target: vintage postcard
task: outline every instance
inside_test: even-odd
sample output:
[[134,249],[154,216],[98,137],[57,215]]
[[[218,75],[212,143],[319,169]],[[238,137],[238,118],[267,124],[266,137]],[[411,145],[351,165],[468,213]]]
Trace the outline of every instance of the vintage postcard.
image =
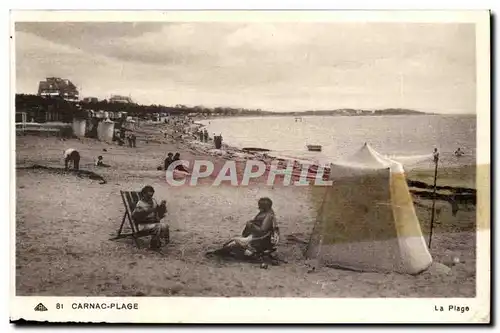
[[488,11],[87,11],[13,11],[11,15],[11,120],[12,178],[10,321],[149,323],[490,323],[490,15]]

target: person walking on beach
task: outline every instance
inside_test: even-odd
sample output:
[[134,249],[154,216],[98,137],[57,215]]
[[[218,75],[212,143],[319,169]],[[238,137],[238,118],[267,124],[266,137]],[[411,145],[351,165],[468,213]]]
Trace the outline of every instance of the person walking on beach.
[[434,164],[435,162],[436,164],[439,160],[439,153],[437,148],[434,148],[433,155]]
[[208,132],[205,128],[203,134],[204,142],[208,142]]
[[214,136],[214,140],[215,148],[217,149],[221,149],[222,143],[222,136],[220,135],[218,136]]
[[149,248],[157,250],[162,246],[162,240],[165,240],[168,244],[169,238],[169,228],[167,224],[161,222],[167,211],[166,203],[165,199],[161,201],[159,206],[153,197],[155,192],[153,186],[147,185],[140,191],[141,197],[132,213],[132,217],[139,226],[141,230],[148,231],[152,234]]
[[68,170],[69,163],[72,162],[73,164],[73,169],[75,170],[79,170],[80,155],[78,151],[76,149],[70,148],[64,152],[65,166],[65,170]]
[[136,146],[136,136],[133,132],[131,135],[131,146],[135,148]]

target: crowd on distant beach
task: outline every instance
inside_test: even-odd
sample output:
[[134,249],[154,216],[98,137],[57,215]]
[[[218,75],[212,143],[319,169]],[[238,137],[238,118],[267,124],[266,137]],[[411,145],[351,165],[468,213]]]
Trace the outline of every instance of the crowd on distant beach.
[[[210,139],[209,136],[207,129],[206,128],[202,130],[201,129],[197,129],[194,134],[195,137],[201,142],[208,143]],[[217,136],[214,132],[213,135],[213,139],[214,145],[216,149],[221,149],[222,147],[222,143],[223,137],[222,139],[222,134],[218,135]]]

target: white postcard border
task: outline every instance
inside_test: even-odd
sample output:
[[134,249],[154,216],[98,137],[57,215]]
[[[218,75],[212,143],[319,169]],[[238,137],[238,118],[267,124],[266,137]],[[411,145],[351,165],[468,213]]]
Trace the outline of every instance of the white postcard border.
[[[69,322],[203,323],[372,323],[443,323],[488,322],[490,318],[490,226],[489,201],[490,181],[488,173],[486,178],[478,176],[478,201],[486,200],[482,205],[478,202],[478,213],[476,298],[366,298],[362,299],[296,298],[243,298],[231,297],[209,298],[185,297],[133,297],[129,298],[109,297],[25,297],[15,296],[15,206],[15,198],[11,195],[10,228],[11,241],[10,266],[10,320],[22,319],[38,321]],[[18,11],[11,14],[11,28],[15,21],[222,21],[328,21],[347,22],[356,21],[379,22],[467,22],[476,24],[477,66],[477,165],[490,165],[490,31],[488,11],[400,11],[396,13],[388,11],[245,11],[234,12],[226,11],[177,11],[171,12],[135,11]],[[72,305],[85,302],[112,303],[137,303],[140,310],[74,310]],[[13,123],[15,78],[14,48],[11,42],[11,123]],[[14,168],[15,132],[11,128],[11,174],[10,191],[15,194]],[[469,312],[451,311],[435,311],[440,305],[447,309],[451,306],[469,307]],[[49,310],[37,313],[33,308],[40,302]],[[56,309],[57,303],[62,304],[62,309]]]

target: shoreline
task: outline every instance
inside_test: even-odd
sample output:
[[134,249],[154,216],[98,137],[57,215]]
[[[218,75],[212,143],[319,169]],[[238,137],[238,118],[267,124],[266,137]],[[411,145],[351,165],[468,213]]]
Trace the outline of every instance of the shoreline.
[[[239,161],[256,160],[264,161],[267,165],[275,161],[282,163],[297,163],[317,167],[324,167],[329,173],[329,167],[333,160],[323,163],[313,159],[306,159],[297,157],[280,155],[264,147],[255,147],[253,148],[268,150],[265,152],[258,151],[250,152],[243,150],[246,148],[239,148],[223,142],[222,149],[217,150],[213,144],[213,140],[209,135],[209,140],[207,143],[199,141],[192,133],[186,143],[189,148],[200,154],[204,154],[223,159]],[[424,182],[431,187],[432,181],[434,170],[432,166],[427,167],[419,166],[408,168],[403,164],[406,176],[409,182]],[[450,174],[460,173],[461,170],[470,170],[478,167],[474,164],[464,164],[457,166],[453,166],[442,164],[438,168],[438,179],[448,179]],[[446,183],[442,183],[437,185],[461,188],[476,189],[474,177],[470,177],[463,182],[459,182],[450,184]],[[199,119],[194,122],[200,128],[205,128],[205,124],[198,123]]]

